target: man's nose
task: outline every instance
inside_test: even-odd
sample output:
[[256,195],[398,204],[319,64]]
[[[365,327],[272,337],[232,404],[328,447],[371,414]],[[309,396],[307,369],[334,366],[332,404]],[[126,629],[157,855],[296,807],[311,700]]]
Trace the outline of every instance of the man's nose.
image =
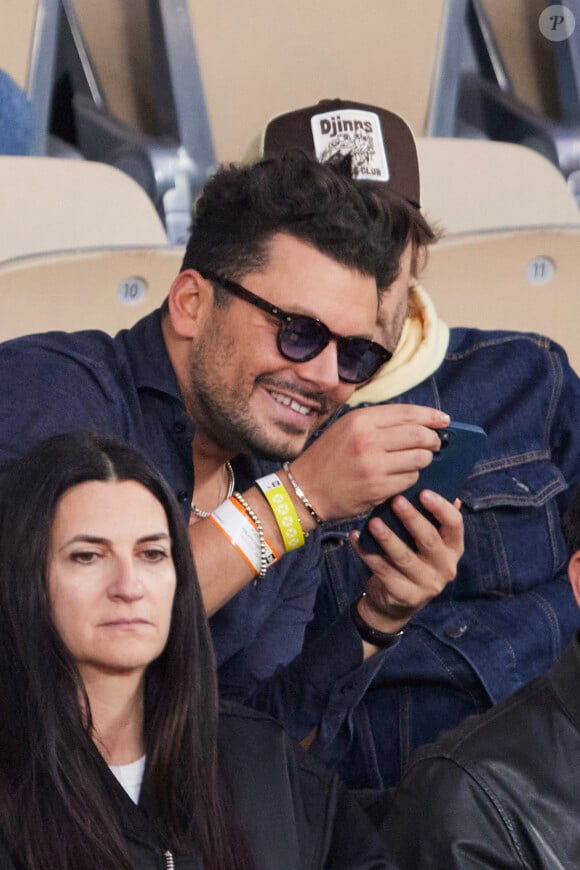
[[338,372],[337,345],[335,341],[331,340],[322,351],[310,360],[298,364],[298,371],[301,378],[308,381],[317,388],[320,392],[329,392],[341,384]]

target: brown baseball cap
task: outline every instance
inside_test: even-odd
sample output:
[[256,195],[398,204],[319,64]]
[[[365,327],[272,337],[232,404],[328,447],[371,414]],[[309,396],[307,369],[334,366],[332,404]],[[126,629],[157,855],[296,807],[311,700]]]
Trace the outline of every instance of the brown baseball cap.
[[338,154],[351,154],[352,172],[355,179],[384,183],[385,187],[403,197],[416,208],[420,209],[420,178],[417,152],[413,133],[405,121],[394,113],[378,107],[357,102],[338,99],[324,99],[317,104],[273,117],[250,147],[245,159],[249,161],[280,156],[292,149],[299,149],[322,162]]

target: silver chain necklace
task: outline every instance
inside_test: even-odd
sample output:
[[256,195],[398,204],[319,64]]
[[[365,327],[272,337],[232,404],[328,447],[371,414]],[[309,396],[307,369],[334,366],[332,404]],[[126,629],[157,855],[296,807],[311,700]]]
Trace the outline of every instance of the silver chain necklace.
[[[235,477],[233,469],[229,461],[226,461],[225,465],[228,475],[229,482],[228,483],[228,489],[227,494],[224,500],[229,499],[233,493],[235,485]],[[191,502],[191,513],[200,518],[208,518],[212,511],[204,511],[196,506],[193,500]]]

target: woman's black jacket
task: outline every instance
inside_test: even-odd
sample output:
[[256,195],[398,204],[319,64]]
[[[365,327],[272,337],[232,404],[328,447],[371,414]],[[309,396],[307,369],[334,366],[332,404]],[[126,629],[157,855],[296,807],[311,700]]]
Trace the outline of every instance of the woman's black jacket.
[[[254,858],[256,870],[386,870],[394,867],[387,859],[383,842],[363,810],[354,801],[334,774],[328,771],[289,740],[278,723],[258,712],[230,704],[223,704],[220,720],[220,759],[223,772],[230,786],[239,821]],[[126,796],[125,831],[129,850],[137,870],[206,870],[197,856],[168,855],[140,809]],[[0,850],[0,870],[23,870],[22,865]]]

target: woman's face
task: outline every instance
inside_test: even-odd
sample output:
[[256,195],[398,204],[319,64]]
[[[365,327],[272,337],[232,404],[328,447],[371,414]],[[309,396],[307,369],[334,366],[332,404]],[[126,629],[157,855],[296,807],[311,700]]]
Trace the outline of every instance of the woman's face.
[[134,481],[109,482],[89,481],[73,487],[64,494],[57,505],[51,534],[48,573],[48,588],[53,621],[63,641],[75,659],[84,680],[96,672],[103,674],[143,673],[148,664],[160,655],[168,639],[176,580],[167,520],[163,507],[145,487]]

